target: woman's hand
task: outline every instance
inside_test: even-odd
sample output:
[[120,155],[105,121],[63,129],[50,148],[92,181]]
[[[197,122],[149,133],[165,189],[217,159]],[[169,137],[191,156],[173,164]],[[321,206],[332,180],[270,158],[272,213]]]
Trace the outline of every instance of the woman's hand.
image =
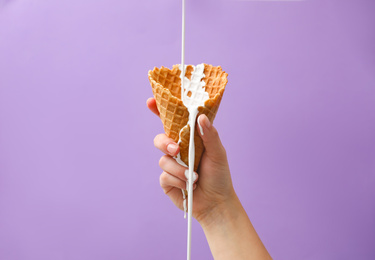
[[[221,143],[218,133],[205,115],[200,115],[197,120],[202,129],[203,133],[200,130],[198,126],[196,130],[202,138],[205,149],[200,164],[198,177],[196,178],[194,186],[193,207],[193,215],[202,226],[214,258],[218,260],[236,259],[240,260],[245,259],[272,259],[256,232],[234,190],[232,183],[225,149]],[[155,137],[154,142],[155,146],[167,155],[161,157],[159,164],[163,171],[160,177],[160,184],[164,191],[179,209],[183,209],[183,197],[180,189],[186,189],[186,183],[187,179],[185,175],[187,168],[180,165],[172,158],[179,153],[179,147],[175,142],[164,134],[160,134]],[[151,111],[158,115],[159,113],[156,106],[155,99],[151,98],[147,100],[147,105]]]
[[[200,163],[199,172],[196,176],[195,183],[193,187],[194,191],[193,204],[193,216],[202,224],[210,219],[213,213],[223,205],[229,203],[237,198],[234,191],[231,178],[225,150],[221,142],[217,131],[211,124],[205,114],[198,117],[198,123],[201,127],[203,132],[202,134],[198,126],[196,130],[202,138],[205,149]],[[185,174],[186,168],[177,163],[173,157],[179,153],[179,147],[175,142],[164,134],[160,134],[155,137],[154,142],[155,147],[167,155],[161,157],[159,164],[163,172],[160,176],[160,184],[164,191],[178,208],[183,209],[183,197],[180,189],[186,189],[187,174]],[[151,98],[146,101],[149,109],[157,115],[159,115],[154,98]]]

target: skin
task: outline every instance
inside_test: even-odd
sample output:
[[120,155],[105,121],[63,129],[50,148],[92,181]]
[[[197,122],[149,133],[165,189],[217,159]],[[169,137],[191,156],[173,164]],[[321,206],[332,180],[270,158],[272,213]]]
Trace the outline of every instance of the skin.
[[[272,259],[256,232],[241,203],[234,190],[231,178],[226,152],[221,142],[217,131],[205,115],[198,116],[198,124],[200,124],[203,130],[203,136],[198,127],[196,129],[202,138],[205,148],[200,164],[198,176],[194,184],[193,211],[193,217],[199,222],[203,229],[210,247],[214,259]],[[181,190],[186,188],[186,181],[185,172],[186,168],[178,164],[173,158],[179,151],[178,145],[164,134],[160,134],[155,137],[154,142],[154,146],[166,154],[160,158],[159,165],[163,171],[160,177],[160,184],[164,192],[172,201],[177,207],[183,210],[183,200]],[[147,105],[150,110],[158,116],[159,114],[154,97],[147,100]]]

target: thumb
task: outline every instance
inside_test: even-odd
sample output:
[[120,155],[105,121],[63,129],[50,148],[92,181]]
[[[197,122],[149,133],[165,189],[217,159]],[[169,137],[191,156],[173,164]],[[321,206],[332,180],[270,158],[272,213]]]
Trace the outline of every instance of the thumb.
[[226,153],[225,149],[222,144],[217,131],[213,125],[211,123],[206,115],[202,114],[198,117],[197,123],[198,121],[198,131],[203,141],[204,146],[208,157],[215,162],[220,163],[227,160]]

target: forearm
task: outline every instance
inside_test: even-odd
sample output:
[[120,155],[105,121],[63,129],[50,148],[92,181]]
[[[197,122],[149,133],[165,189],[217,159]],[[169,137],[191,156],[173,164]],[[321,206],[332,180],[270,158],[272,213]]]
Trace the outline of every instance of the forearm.
[[272,259],[260,239],[250,221],[237,196],[235,196],[227,204],[217,208],[212,212],[211,216],[207,217],[201,224],[204,231],[212,253],[215,260],[226,259]]

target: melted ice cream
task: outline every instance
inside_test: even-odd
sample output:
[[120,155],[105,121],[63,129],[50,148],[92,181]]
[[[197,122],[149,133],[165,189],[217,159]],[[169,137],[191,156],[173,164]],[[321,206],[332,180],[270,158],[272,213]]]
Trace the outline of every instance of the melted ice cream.
[[[209,95],[205,90],[205,82],[201,80],[205,77],[204,70],[204,63],[193,67],[190,81],[185,75],[186,71],[186,66],[179,65],[181,72],[180,76],[181,80],[181,99],[183,103],[188,110],[189,114],[189,118],[187,126],[186,126],[181,129],[178,143],[180,145],[182,129],[188,126],[190,127],[189,152],[189,169],[185,173],[188,180],[186,184],[186,188],[188,196],[188,204],[186,209],[186,200],[185,191],[182,189],[183,198],[184,216],[186,219],[186,212],[188,212],[188,259],[190,259],[191,237],[192,210],[193,208],[193,184],[195,180],[194,176],[195,154],[195,145],[194,140],[195,124],[198,112],[198,107],[204,106],[205,101],[209,99]],[[181,159],[180,154],[178,154],[176,159],[178,163],[186,167],[188,167]]]
[[[190,128],[189,155],[189,173],[187,177],[188,181],[187,182],[188,200],[188,212],[191,212],[192,206],[192,198],[190,204],[190,199],[192,196],[192,188],[190,192],[190,186],[194,185],[192,180],[193,176],[194,167],[195,159],[195,147],[194,140],[195,124],[199,106],[204,106],[205,101],[209,99],[209,95],[205,90],[205,82],[201,80],[205,77],[204,70],[204,64],[200,64],[196,66],[192,66],[193,68],[190,81],[186,76],[182,77],[182,71],[186,72],[186,65],[183,71],[181,64],[179,67],[181,71],[181,98],[185,107],[187,107],[189,114],[189,119],[188,124]],[[180,154],[178,154],[176,159],[178,163],[184,166],[184,167],[188,167],[181,159]],[[186,197],[184,191],[182,191],[183,195],[184,202],[183,202],[185,217],[186,219]],[[179,144],[181,141],[181,135],[178,142]],[[180,130],[180,136],[182,131],[185,127]]]

